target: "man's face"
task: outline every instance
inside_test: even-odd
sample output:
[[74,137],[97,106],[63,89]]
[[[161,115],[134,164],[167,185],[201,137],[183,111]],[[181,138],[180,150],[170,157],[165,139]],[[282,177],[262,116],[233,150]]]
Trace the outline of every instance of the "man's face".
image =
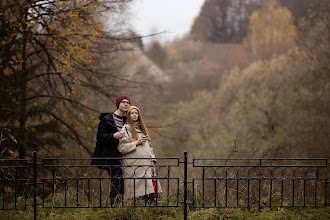
[[130,101],[126,99],[124,99],[120,102],[119,107],[119,109],[124,112],[128,112],[127,111],[130,106]]

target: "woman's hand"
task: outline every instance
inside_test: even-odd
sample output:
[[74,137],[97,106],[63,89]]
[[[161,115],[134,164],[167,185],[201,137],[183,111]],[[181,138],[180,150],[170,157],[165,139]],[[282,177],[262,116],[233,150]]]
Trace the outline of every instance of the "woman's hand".
[[140,136],[136,142],[136,145],[140,145],[149,140],[148,139],[146,136],[141,136],[141,138]]

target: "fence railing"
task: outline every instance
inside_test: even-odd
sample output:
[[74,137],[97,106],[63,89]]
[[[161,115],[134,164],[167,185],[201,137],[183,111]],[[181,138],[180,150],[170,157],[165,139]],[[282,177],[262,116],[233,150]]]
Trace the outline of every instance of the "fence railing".
[[[172,191],[179,188],[179,177],[173,176],[172,172],[179,166],[179,158],[157,158],[157,163],[154,167],[157,174],[155,177],[146,175],[151,168],[150,163],[146,164],[132,165],[119,165],[124,172],[128,172],[132,175],[124,177],[110,177],[105,170],[110,170],[114,167],[118,167],[118,165],[90,165],[91,158],[47,158],[42,160],[42,168],[48,171],[50,175],[42,178],[42,204],[43,208],[100,208],[123,207],[144,207],[148,206],[167,207],[179,207],[178,191]],[[118,178],[133,182],[133,188],[135,189],[135,183],[143,181],[142,184],[148,181],[153,179],[161,183],[162,189],[162,197],[155,196],[153,203],[146,203],[146,199],[142,203],[135,197],[128,199],[121,199],[120,202],[113,204],[109,202],[109,194],[111,182],[113,178]],[[125,158],[125,160],[147,160],[144,158]],[[104,160],[103,157],[98,160]],[[139,189],[143,191],[146,189]]]
[[193,179],[194,190],[196,191],[194,201],[194,207],[205,208],[232,207],[242,208],[259,207],[325,207],[327,203],[326,199],[327,179],[327,159],[306,159],[270,158],[260,159],[193,159],[193,166],[200,169],[201,176]]
[[[188,207],[195,208],[250,208],[255,207],[259,208],[268,207],[325,207],[330,201],[330,196],[327,187],[329,183],[328,160],[324,158],[256,158],[218,159],[193,159],[189,163],[185,152],[183,161],[176,157],[166,158],[158,158],[155,166],[156,176],[147,175],[151,168],[150,164],[128,165],[123,163],[120,167],[123,171],[128,171],[132,176],[110,177],[105,170],[91,164],[91,158],[44,158],[39,160],[35,151],[33,161],[23,160],[0,159],[0,210],[24,210],[29,206],[33,206],[35,220],[37,216],[37,208],[108,208],[131,207],[156,207],[175,208],[183,206],[184,219],[187,219]],[[120,178],[133,184],[134,198],[125,197],[114,204],[109,201],[109,193],[111,189],[111,178]],[[137,190],[144,190],[147,195],[147,181],[153,180],[159,182],[162,193],[155,195],[151,203],[145,197],[137,198],[135,194]],[[141,181],[145,183],[142,188],[137,189],[136,184]],[[111,169],[111,165],[106,166],[102,165],[103,168]],[[129,158],[135,161],[143,158]],[[141,176],[141,169],[146,175]],[[140,175],[135,175],[138,171]]]

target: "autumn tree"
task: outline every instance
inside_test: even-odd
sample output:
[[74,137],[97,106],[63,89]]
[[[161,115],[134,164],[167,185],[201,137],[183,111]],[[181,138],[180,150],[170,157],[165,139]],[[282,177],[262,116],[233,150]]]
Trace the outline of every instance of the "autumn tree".
[[[330,113],[329,51],[330,51],[329,22],[330,2],[326,0],[314,1],[308,16],[301,20],[296,30],[296,41],[292,41],[292,49],[279,55],[275,55],[268,59],[253,60],[247,55],[242,57],[243,51],[231,50],[234,45],[224,44],[207,44],[202,41],[190,41],[178,40],[164,46],[169,56],[177,61],[168,72],[174,79],[164,86],[169,92],[169,98],[164,101],[160,97],[152,108],[161,122],[179,122],[168,128],[164,128],[154,144],[161,149],[162,155],[175,156],[178,149],[189,151],[191,156],[220,157],[227,157],[233,146],[238,143],[239,147],[234,149],[236,157],[271,157],[275,156],[292,157],[330,157],[329,145]],[[222,77],[211,80],[218,86],[202,86],[204,82],[201,76],[210,79],[207,74],[210,70]],[[228,66],[231,70],[227,71],[221,68],[211,68],[223,62],[227,64],[231,62],[239,64],[238,60],[246,62],[237,67],[233,64]],[[278,5],[268,12],[273,15],[273,19],[279,19],[280,15],[274,15],[272,11],[280,13],[288,9]],[[272,46],[281,46],[281,42],[277,42],[276,37],[274,41],[269,43],[269,49],[273,50]],[[285,22],[281,20],[276,20],[293,28],[293,22]],[[273,147],[276,146],[291,146],[286,149]],[[260,10],[256,11],[260,15],[262,11],[267,9],[266,6]],[[280,149],[276,153],[271,149]]]
[[[253,12],[261,9],[262,5],[269,1],[259,0],[248,1],[244,0],[235,0],[231,1],[225,0],[206,0],[202,8],[198,17],[196,17],[190,31],[191,35],[196,39],[209,42],[218,43],[240,43],[247,35],[249,31],[248,27],[249,25],[249,19]],[[307,15],[307,10],[312,0],[279,0],[280,6],[288,8],[292,12],[294,24],[297,24],[299,17]]]
[[17,145],[7,144],[2,144],[0,150],[3,151],[7,149],[19,153],[19,158],[25,158],[28,152],[35,150],[51,153],[57,148],[63,147],[65,141],[71,140],[79,144],[85,152],[91,153],[90,147],[83,139],[82,131],[87,131],[96,123],[92,113],[95,109],[88,103],[86,94],[100,95],[111,98],[115,95],[116,87],[115,67],[102,65],[102,56],[114,57],[113,53],[123,48],[121,42],[125,40],[122,32],[116,32],[106,31],[103,27],[102,15],[106,12],[118,15],[129,0],[112,1],[94,0],[81,0],[71,1],[53,0],[49,1],[37,0],[2,0],[0,4],[0,35],[1,109],[1,125],[9,128],[17,141]]
[[[323,70],[317,61],[311,59],[299,48],[287,54],[280,55],[268,60],[256,61],[244,69],[235,68],[224,75],[217,89],[196,91],[191,97],[166,108],[166,113],[162,120],[177,120],[181,123],[168,129],[167,134],[173,139],[163,138],[159,141],[164,150],[171,148],[167,155],[172,156],[176,146],[185,146],[194,156],[217,157],[226,157],[236,139],[241,140],[235,156],[240,157],[253,157],[262,156],[274,146],[292,146],[296,149],[290,152],[286,150],[286,155],[292,157],[330,157],[328,132],[330,128],[329,107],[329,81],[319,77]],[[175,98],[179,97],[180,93]]]
[[304,53],[305,51],[311,59],[318,63],[322,70],[322,73],[314,73],[314,70],[312,73],[318,77],[323,78],[329,80],[330,76],[330,38],[330,2],[326,0],[322,0],[318,1],[314,0],[312,5],[310,11],[309,15],[301,19],[298,27],[297,40],[299,46],[304,49]]
[[261,9],[253,12],[249,20],[249,31],[247,37],[244,41],[244,44],[251,49],[252,53],[256,56],[258,54],[270,53],[270,54],[282,52],[287,50],[294,45],[295,33],[295,29],[292,18],[291,12],[286,8],[280,6],[277,0],[272,0],[270,1],[266,1]]

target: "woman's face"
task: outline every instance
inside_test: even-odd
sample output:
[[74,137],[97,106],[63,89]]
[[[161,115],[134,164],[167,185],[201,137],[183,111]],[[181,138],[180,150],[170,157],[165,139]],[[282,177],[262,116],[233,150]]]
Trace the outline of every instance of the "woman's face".
[[139,117],[138,112],[136,109],[132,109],[130,112],[130,116],[131,120],[135,122],[138,121],[138,117],[139,119],[138,115]]

